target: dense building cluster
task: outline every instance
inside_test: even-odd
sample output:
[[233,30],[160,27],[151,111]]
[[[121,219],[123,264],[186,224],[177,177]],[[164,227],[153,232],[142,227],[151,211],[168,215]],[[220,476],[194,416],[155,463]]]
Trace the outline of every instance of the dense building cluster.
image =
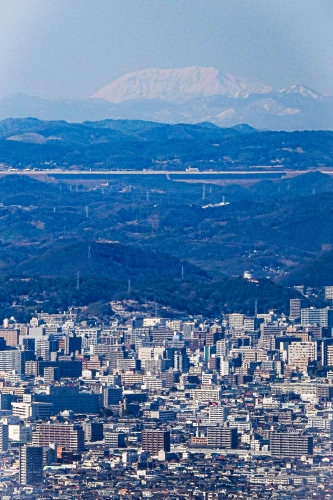
[[[75,309],[59,314],[38,313],[28,324],[18,324],[14,318],[5,319],[0,330],[0,495],[3,500],[16,499],[26,495],[30,498],[138,499],[142,498],[206,500],[236,498],[333,499],[333,308],[302,307],[302,299],[291,299],[289,317],[269,312],[252,316],[235,313],[211,319],[200,316],[183,318],[148,314],[145,305],[133,301],[111,302],[114,316],[102,319],[82,315],[82,310]],[[326,300],[333,300],[333,287],[326,287]]]

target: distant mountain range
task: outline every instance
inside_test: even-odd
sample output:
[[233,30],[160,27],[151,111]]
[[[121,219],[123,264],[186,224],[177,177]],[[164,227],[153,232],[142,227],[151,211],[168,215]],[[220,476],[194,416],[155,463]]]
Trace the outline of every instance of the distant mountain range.
[[279,130],[333,130],[333,97],[322,95],[304,85],[297,84],[275,91],[270,86],[246,81],[228,74],[220,74],[216,68],[191,67],[178,69],[149,69],[128,74],[112,82],[93,94],[91,98],[84,100],[64,100],[54,101],[23,95],[11,95],[0,99],[0,120],[11,117],[18,118],[31,116],[45,120],[64,120],[75,122],[116,119],[144,120],[167,123],[191,123],[210,122],[221,127],[230,127],[244,123],[258,129]]

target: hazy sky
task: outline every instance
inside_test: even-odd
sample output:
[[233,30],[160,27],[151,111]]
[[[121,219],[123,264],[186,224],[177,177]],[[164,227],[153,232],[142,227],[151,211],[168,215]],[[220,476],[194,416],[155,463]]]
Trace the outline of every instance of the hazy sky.
[[333,95],[333,0],[0,0],[0,96],[18,92],[50,98],[85,98],[124,73],[152,67],[167,68],[199,65],[216,67],[222,72],[226,72],[279,87],[301,82],[321,92]]

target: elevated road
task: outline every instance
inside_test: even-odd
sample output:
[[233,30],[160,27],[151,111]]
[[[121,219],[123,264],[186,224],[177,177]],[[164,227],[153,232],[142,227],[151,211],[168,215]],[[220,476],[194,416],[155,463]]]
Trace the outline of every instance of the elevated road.
[[190,171],[146,170],[74,170],[52,169],[40,169],[42,170],[26,169],[22,170],[14,169],[0,170],[0,176],[11,175],[19,175],[35,177],[44,176],[59,178],[80,178],[84,179],[105,178],[116,176],[165,176],[169,179],[185,178],[186,179],[223,179],[254,179],[258,180],[263,179],[277,179],[287,177],[292,177],[315,171],[330,175],[333,175],[333,168],[311,169],[305,170],[272,169],[266,170],[260,168],[251,170],[236,170],[220,171],[216,170],[200,171]]

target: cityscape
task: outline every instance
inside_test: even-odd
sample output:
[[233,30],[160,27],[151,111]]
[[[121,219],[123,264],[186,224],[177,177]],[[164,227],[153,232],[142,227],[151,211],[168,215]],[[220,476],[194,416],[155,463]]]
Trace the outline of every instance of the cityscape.
[[[155,304],[155,314],[149,314],[135,300],[115,301],[110,304],[113,313],[108,322],[92,316],[84,318],[84,311],[76,307],[59,314],[38,313],[26,324],[16,322],[14,317],[4,319],[0,332],[0,406],[1,496],[3,500],[21,498],[106,498],[226,499],[231,498],[311,498],[327,498],[332,494],[333,392],[333,286],[326,286],[323,292],[328,305],[322,308],[303,307],[301,299],[291,299],[289,315],[276,314],[273,310],[248,316],[235,312],[214,319],[197,316],[177,318],[157,314],[161,309]],[[305,287],[297,287],[304,296],[309,292]]]
[[333,0],[157,0],[0,0],[0,500],[333,500]]

